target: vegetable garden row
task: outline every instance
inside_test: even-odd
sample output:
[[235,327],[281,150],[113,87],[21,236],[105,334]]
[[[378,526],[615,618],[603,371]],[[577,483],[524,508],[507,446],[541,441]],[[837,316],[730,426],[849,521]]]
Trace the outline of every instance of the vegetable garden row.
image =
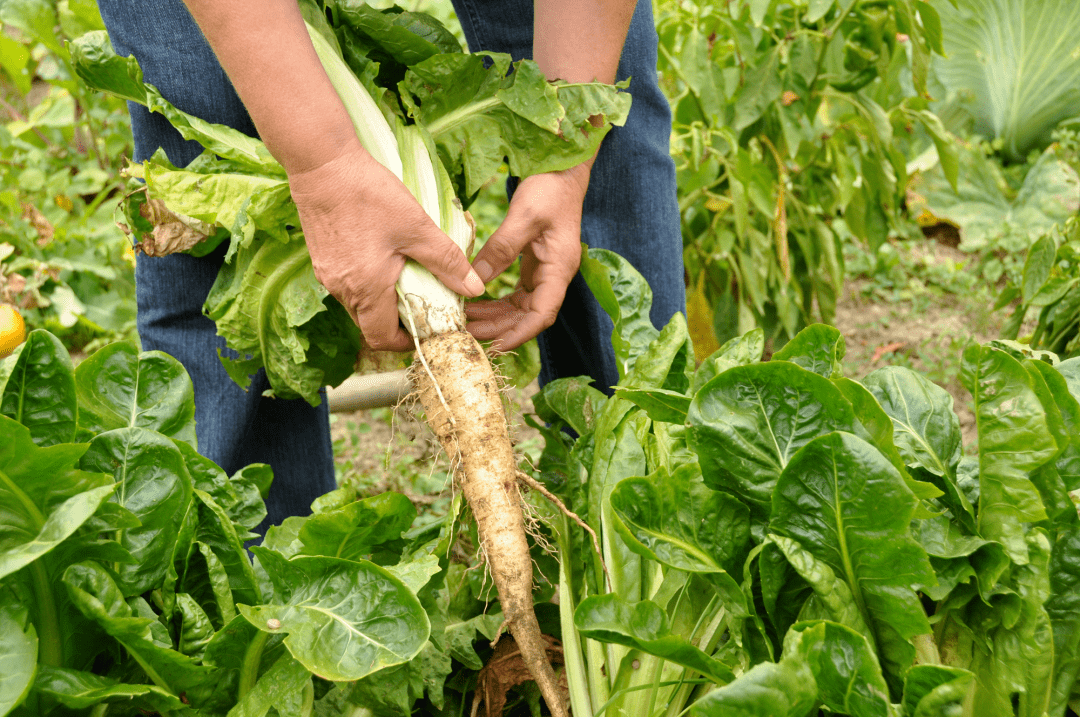
[[[951,114],[968,64],[937,67],[944,51],[980,53],[978,31],[955,44],[943,27],[972,27],[973,0],[751,0],[722,8],[673,1],[658,4],[662,70],[675,113],[677,159],[691,306],[659,331],[650,322],[651,289],[614,253],[582,247],[581,273],[611,319],[620,380],[610,398],[582,379],[557,379],[533,398],[544,446],[536,466],[512,456],[505,427],[473,428],[475,385],[487,385],[498,424],[505,420],[493,381],[446,374],[432,359],[452,352],[426,349],[446,328],[461,329],[461,300],[411,266],[398,309],[417,341],[423,408],[458,471],[456,493],[442,519],[416,521],[417,509],[403,494],[360,496],[349,486],[322,496],[309,515],[271,528],[259,546],[252,531],[265,516],[268,466],[249,466],[230,477],[196,450],[191,379],[172,357],[108,339],[130,331],[130,261],[96,240],[115,211],[144,254],[205,252],[228,240],[229,256],[206,307],[240,360],[222,358],[241,384],[265,368],[275,395],[318,401],[318,388],[340,383],[363,350],[357,326],[316,281],[282,168],[258,141],[175,110],[142,76],[136,61],[114,55],[91,2],[6,0],[0,20],[33,40],[34,58],[0,42],[4,70],[55,73],[37,119],[8,127],[4,145],[17,155],[3,171],[34,179],[25,165],[50,142],[49,108],[90,108],[87,119],[53,125],[94,167],[42,174],[42,187],[58,188],[50,219],[31,202],[0,244],[4,298],[23,308],[33,331],[0,363],[0,715],[375,715],[556,714],[932,717],[937,715],[1052,716],[1080,713],[1080,358],[1067,358],[1077,346],[1076,221],[1063,221],[1080,208],[1067,134],[1044,150],[1051,128],[1067,117],[1072,95],[1046,92],[1037,131],[960,108],[997,134],[1002,165]],[[551,84],[530,64],[461,54],[458,40],[437,19],[397,8],[381,12],[356,1],[303,2],[310,33],[367,149],[400,177],[441,227],[465,247],[473,238],[461,206],[482,204],[503,159],[516,176],[561,169],[590,156],[612,124],[626,116],[627,96],[608,86]],[[959,230],[981,279],[1000,288],[999,308],[1015,307],[1002,336],[954,357],[975,418],[975,435],[965,446],[952,396],[919,372],[896,365],[868,373],[845,367],[845,339],[829,322],[842,295],[845,250],[853,240],[872,258],[923,224],[947,223]],[[92,89],[150,106],[208,151],[185,169],[161,155],[125,169],[126,190],[105,157],[113,105],[95,105]],[[497,493],[525,516],[496,529],[480,507]],[[1045,2],[1033,28],[1067,17],[1068,2]],[[1023,1],[993,3],[987,22],[1004,22]],[[506,459],[472,463],[501,436]],[[480,474],[491,473],[495,492],[478,496]]]

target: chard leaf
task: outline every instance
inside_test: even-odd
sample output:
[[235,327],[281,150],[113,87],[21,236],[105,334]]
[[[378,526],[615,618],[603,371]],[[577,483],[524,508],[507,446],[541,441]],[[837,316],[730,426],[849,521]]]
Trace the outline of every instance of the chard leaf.
[[643,651],[700,673],[718,684],[729,683],[736,678],[728,666],[703,652],[689,641],[671,633],[667,614],[655,603],[647,600],[634,603],[626,602],[614,594],[588,596],[580,603],[574,613],[574,625],[582,636]]
[[218,558],[226,572],[235,603],[257,604],[263,600],[263,595],[248,553],[245,549],[243,543],[227,513],[210,495],[198,489],[193,490],[197,512],[197,525],[193,539],[206,544]]
[[750,505],[752,511],[763,517],[769,513],[776,480],[795,452],[815,436],[835,430],[855,431],[855,421],[852,406],[829,380],[788,362],[778,361],[733,368],[711,380],[694,397],[687,419],[690,426],[688,441],[699,457],[706,484],[716,489],[733,491]]
[[197,541],[192,544],[190,553],[183,563],[183,569],[178,577],[177,590],[188,594],[199,604],[215,626],[220,629],[231,622],[237,616],[228,574],[222,562],[208,545]]
[[150,680],[163,690],[173,695],[185,694],[192,704],[199,706],[210,700],[221,700],[224,695],[214,693],[223,675],[220,671],[198,665],[190,658],[174,650],[161,647],[153,641],[150,625],[156,622],[153,618],[137,616],[124,599],[123,595],[108,573],[96,563],[86,562],[68,566],[63,575],[63,580],[72,601],[82,614],[96,623],[123,646]]
[[905,680],[902,702],[905,714],[914,717],[943,717],[956,713],[959,709],[970,691],[974,680],[974,675],[968,671],[960,668],[937,665],[915,665],[908,673]]
[[894,467],[869,444],[850,433],[834,432],[811,440],[792,458],[776,483],[770,529],[795,540],[848,586],[853,600],[869,629],[890,681],[898,682],[916,655],[910,640],[931,630],[915,589],[935,585],[936,579],[926,553],[912,537],[909,528],[917,502]]
[[5,416],[0,416],[0,513],[0,579],[8,576],[54,549],[75,533],[113,492],[114,487],[107,476],[75,469],[76,464],[87,449],[86,444],[62,444],[41,448],[35,446],[29,429]]
[[335,0],[332,4],[336,19],[364,37],[366,41],[378,47],[390,58],[404,66],[411,66],[439,53],[461,53],[461,47],[454,35],[433,17],[425,13],[404,11],[396,5],[386,9],[376,9],[358,0]]
[[116,482],[115,501],[138,518],[142,525],[121,531],[116,540],[135,557],[136,562],[115,566],[118,584],[125,595],[136,595],[160,586],[169,566],[181,528],[191,507],[192,485],[183,455],[173,442],[161,434],[142,428],[135,427],[117,429],[100,434],[92,441],[80,464],[85,469],[112,473]]
[[260,678],[252,690],[229,711],[228,717],[264,717],[272,708],[280,715],[302,714],[302,700],[301,693],[305,686],[310,684],[310,672],[298,661],[288,654],[282,654]]
[[813,553],[803,547],[799,542],[780,535],[769,535],[769,540],[783,555],[791,566],[813,591],[813,597],[816,602],[815,611],[826,614],[830,620],[847,626],[867,636],[873,635],[854,598],[848,583],[831,569],[829,565],[815,557]]
[[496,53],[439,54],[410,67],[400,88],[412,116],[428,129],[451,176],[464,175],[465,196],[474,195],[496,172],[504,156],[508,161],[511,174],[520,178],[569,168],[591,158],[612,124],[623,125],[629,110],[630,96],[602,83],[550,84],[535,63],[527,60],[516,63],[510,73],[510,55]]
[[403,532],[408,529],[416,515],[416,509],[407,497],[399,493],[387,492],[347,504],[339,508],[318,512],[305,520],[298,534],[301,545],[300,555],[325,556],[353,560],[359,560],[371,554],[376,547],[389,541],[398,540]]
[[180,616],[180,624],[177,649],[182,653],[200,661],[208,643],[215,633],[214,629],[207,614],[197,602],[189,595],[185,593],[177,593],[176,598],[177,610]]
[[840,624],[821,621],[795,625],[785,638],[785,657],[789,651],[799,654],[808,664],[816,682],[820,702],[834,713],[872,717],[891,717],[892,713],[888,688],[873,648],[864,635]]
[[1080,527],[1073,526],[1058,533],[1052,550],[1049,570],[1050,586],[1050,596],[1044,605],[1052,627],[1054,665],[1053,669],[1050,714],[1062,714],[1071,692],[1080,674]]
[[818,692],[813,672],[801,656],[786,657],[779,662],[764,662],[755,666],[730,684],[712,691],[690,706],[691,717],[804,717],[809,714],[817,702]]
[[560,419],[565,422],[580,436],[592,429],[596,415],[602,407],[607,398],[603,393],[591,386],[591,379],[573,377],[556,379],[545,385],[533,400],[537,415],[544,420],[550,422]]
[[618,483],[610,495],[616,529],[633,551],[676,569],[692,572],[711,573],[733,572],[741,567],[748,551],[750,536],[749,510],[731,495],[708,489],[701,480],[700,468],[694,463],[680,466],[669,474],[665,468],[643,478],[627,478]]
[[[762,598],[766,612],[777,635],[782,637],[798,619],[799,614],[807,600],[813,593],[811,586],[792,565],[777,544],[770,540],[762,544],[757,564],[760,581]],[[794,543],[791,549],[802,551]]]
[[80,363],[74,374],[79,406],[79,429],[94,434],[129,426],[143,428],[195,445],[194,394],[191,380],[183,366],[174,358],[162,352],[141,352],[130,342],[115,342],[99,350]]
[[621,385],[625,385],[624,379],[631,371],[637,358],[659,334],[651,322],[649,314],[652,306],[653,292],[641,275],[624,259],[613,252],[602,249],[588,249],[583,251],[581,262],[581,273],[601,307],[612,319],[614,326],[612,338]]
[[186,709],[184,703],[176,696],[155,685],[139,684],[125,684],[105,676],[83,671],[41,665],[34,687],[37,693],[48,696],[68,708],[76,710],[85,709],[104,703],[120,703],[149,712],[163,712]]
[[772,360],[788,361],[827,378],[837,378],[842,376],[842,360],[846,352],[846,345],[843,337],[835,327],[819,324],[815,324],[805,328],[773,355]]
[[387,571],[369,562],[322,557],[297,557],[288,561],[273,551],[262,548],[252,548],[273,582],[276,596],[283,604],[239,606],[241,614],[258,629],[275,634],[286,633],[285,645],[297,660],[316,675],[334,681],[356,680],[385,667],[405,662],[417,655],[428,638],[430,624],[426,613],[414,595],[396,578]]
[[76,406],[74,372],[68,352],[57,338],[46,331],[39,329],[30,332],[25,341],[6,359],[0,373],[0,415],[9,417],[27,427],[35,444],[49,446],[73,441],[75,434]]
[[430,641],[425,643],[419,654],[409,662],[384,669],[354,683],[349,696],[349,704],[362,704],[375,714],[399,717],[409,717],[414,714],[415,704],[423,695],[426,689],[430,701],[436,709],[441,709],[444,702],[444,683],[452,669],[452,660]]
[[895,445],[907,466],[921,468],[936,478],[933,483],[945,493],[942,499],[965,525],[974,530],[974,510],[957,482],[957,469],[961,455],[961,437],[959,419],[953,411],[953,397],[920,374],[903,367],[883,367],[868,375],[862,382],[892,421]]
[[764,351],[764,333],[759,327],[737,337],[730,339],[716,352],[703,361],[695,373],[692,382],[691,391],[694,395],[711,379],[729,369],[738,366],[742,366],[760,362]]
[[237,530],[241,534],[258,526],[266,516],[266,507],[258,487],[250,479],[258,475],[262,478],[268,473],[273,478],[269,466],[262,464],[248,465],[230,479],[216,463],[200,454],[190,445],[181,441],[173,441],[183,456],[194,487],[210,496],[224,511]]
[[34,625],[29,619],[27,608],[19,604],[9,590],[3,589],[0,593],[0,714],[6,715],[24,700],[35,681],[35,677],[38,667],[38,638]]
[[986,347],[972,346],[964,351],[961,369],[961,380],[972,396],[979,440],[978,450],[980,495],[978,517],[979,533],[985,538],[1001,542],[1013,560],[1022,564],[1028,560],[1023,523],[1045,520],[1046,513],[1038,491],[1030,479],[1030,473],[1057,454],[1058,446],[1051,431],[1045,411],[1035,391],[1033,379],[1018,361],[1002,351]]
[[264,367],[275,395],[280,398],[302,397],[315,406],[320,402],[319,390],[325,385],[336,385],[351,375],[360,347],[360,333],[345,310],[315,278],[305,243],[298,235],[288,242],[263,239],[239,250],[232,262],[224,264],[207,298],[205,310],[238,358],[222,355],[221,360],[235,381],[243,388],[250,386],[250,376]]
[[[1055,437],[1062,449],[1054,464],[1066,491],[1080,490],[1080,404],[1070,391],[1067,380],[1061,372],[1042,361],[1030,361],[1026,365],[1038,372],[1046,384],[1048,396],[1043,397],[1044,406],[1049,402],[1053,403],[1061,414],[1062,428]],[[1063,506],[1069,509],[1073,507],[1071,501],[1066,501]],[[1064,515],[1059,517],[1067,518],[1072,521],[1074,516]]]
[[644,409],[652,421],[671,423],[681,425],[685,422],[692,398],[680,392],[655,388],[632,389],[615,386],[615,392],[619,397],[629,401]]

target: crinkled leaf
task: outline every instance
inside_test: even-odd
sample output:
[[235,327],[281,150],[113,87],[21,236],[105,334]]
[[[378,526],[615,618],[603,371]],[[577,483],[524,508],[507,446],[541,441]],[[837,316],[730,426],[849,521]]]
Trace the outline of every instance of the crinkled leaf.
[[14,353],[3,361],[6,365],[0,371],[0,379],[6,375],[6,381],[0,387],[0,414],[11,418],[29,428],[35,444],[48,446],[72,441],[75,435],[76,403],[74,372],[68,352],[57,338],[46,331],[39,329],[30,332],[24,343],[17,347]]
[[333,4],[336,16],[343,24],[360,33],[370,42],[376,45],[400,64],[410,66],[439,53],[460,53],[461,47],[454,35],[434,18],[426,13],[408,12],[396,6],[386,9],[377,9],[357,0],[336,0]]
[[276,397],[283,398],[303,397],[314,406],[320,402],[319,391],[325,385],[336,385],[351,375],[360,346],[359,331],[344,309],[315,278],[305,243],[300,236],[289,241],[263,240],[241,249],[233,260],[222,267],[206,301],[206,314],[217,323],[218,334],[226,338],[230,349],[241,355],[237,358],[221,355],[222,362],[235,381],[245,389],[250,384],[250,376],[260,368],[265,369]]
[[693,717],[805,717],[814,708],[818,695],[814,676],[807,663],[801,657],[795,656],[776,663],[766,662],[756,665],[730,684],[710,692],[691,706],[690,713]]
[[235,603],[256,604],[270,598],[268,594],[264,596],[243,540],[226,512],[210,495],[196,488],[193,492],[197,511],[197,525],[193,539],[207,545],[219,559],[228,577]]
[[189,595],[185,593],[177,593],[176,598],[177,610],[180,616],[180,625],[177,649],[182,653],[198,660],[202,658],[208,643],[215,633],[214,627],[206,613],[199,604]]
[[[1047,395],[1041,396],[1045,407],[1048,403],[1047,398],[1053,402],[1061,416],[1061,427],[1055,436],[1061,450],[1054,462],[1054,466],[1063,484],[1063,488],[1068,491],[1080,489],[1080,404],[1070,391],[1067,380],[1061,372],[1042,361],[1030,361],[1026,365],[1040,374],[1041,379],[1045,382]],[[1065,498],[1060,508],[1070,509],[1074,506]],[[1066,518],[1071,521],[1073,516],[1058,516]]]
[[691,391],[695,394],[711,379],[729,369],[738,366],[742,366],[760,362],[764,351],[764,333],[759,327],[737,337],[729,340],[716,352],[701,363],[693,377]]
[[1030,480],[1030,474],[1059,451],[1047,420],[1046,413],[1034,389],[1033,379],[1018,361],[1002,351],[973,345],[964,351],[961,369],[961,380],[972,395],[979,439],[978,449],[980,494],[978,516],[979,532],[983,537],[1001,542],[1015,562],[1024,563],[1027,559],[1023,523],[1046,519],[1046,513],[1037,489]]
[[779,550],[790,565],[812,589],[817,606],[816,611],[825,613],[830,620],[847,626],[867,636],[873,635],[854,598],[850,586],[824,562],[816,558],[813,553],[803,547],[799,542],[780,535],[769,535],[769,542]]
[[912,717],[944,717],[958,713],[974,682],[974,675],[968,671],[960,668],[937,665],[915,665],[908,673],[905,680],[902,703],[906,714]]
[[809,441],[791,460],[777,481],[769,529],[794,539],[847,583],[856,606],[873,633],[873,639],[890,680],[898,680],[916,655],[909,639],[930,632],[930,626],[916,593],[917,588],[935,585],[935,576],[924,549],[912,538],[909,527],[917,502],[894,467],[869,444],[850,433],[834,432]]
[[354,560],[358,560],[371,554],[374,548],[388,541],[397,540],[411,524],[416,515],[416,510],[411,501],[401,493],[388,492],[350,503],[339,508],[315,513],[304,522],[298,535],[301,545],[301,554],[315,556],[326,556]]
[[519,177],[566,169],[590,158],[611,126],[624,124],[629,108],[629,95],[602,83],[550,84],[533,61],[518,61],[510,73],[510,56],[496,53],[473,54],[439,54],[410,67],[400,88],[415,119],[425,125],[437,145],[440,157],[451,176],[464,174],[465,196],[474,195],[496,172],[504,156],[513,175]]
[[228,712],[228,717],[263,717],[272,709],[276,709],[277,715],[301,714],[301,692],[311,679],[310,672],[298,661],[288,654],[282,654],[260,678],[251,691]]
[[873,648],[864,635],[837,623],[821,621],[795,625],[785,639],[785,655],[790,650],[800,655],[808,664],[817,684],[819,700],[834,713],[870,717],[887,717],[891,715],[889,691]]
[[578,606],[574,613],[574,623],[577,630],[584,637],[637,649],[683,666],[700,673],[719,684],[730,682],[735,678],[729,667],[706,654],[687,640],[671,632],[667,614],[655,603],[647,600],[634,603],[626,602],[614,594],[588,596]]
[[1058,534],[1052,550],[1049,572],[1051,595],[1044,605],[1053,629],[1054,655],[1053,685],[1050,714],[1061,714],[1080,673],[1080,528],[1074,526]]
[[533,400],[536,413],[544,420],[550,422],[560,419],[566,422],[579,436],[591,430],[596,415],[607,399],[603,393],[589,385],[591,380],[579,377],[556,379],[546,384]]
[[6,416],[0,416],[0,492],[0,578],[8,576],[54,549],[78,530],[113,492],[114,487],[106,475],[78,470],[74,467],[87,449],[86,444],[62,444],[41,448],[34,444],[30,430]]
[[835,327],[819,324],[815,324],[805,328],[773,355],[772,360],[788,361],[827,378],[834,378],[842,376],[842,360],[846,352],[846,345],[843,337]]
[[[427,615],[414,595],[386,570],[366,561],[359,562],[322,557],[298,557],[288,561],[268,549],[252,548],[274,584],[276,594],[283,604],[250,606],[240,605],[240,611],[249,622],[265,632],[286,633],[285,644],[294,657],[312,672],[324,678],[337,681],[358,679],[384,667],[405,662],[417,654],[427,640],[430,627]],[[280,627],[272,628],[269,620],[275,620]]]
[[114,429],[129,427],[141,427],[195,445],[194,392],[191,380],[183,366],[174,358],[160,351],[141,352],[130,342],[115,342],[97,351],[80,363],[75,372],[75,384],[79,405],[79,428],[95,434]]
[[773,489],[780,474],[796,451],[816,436],[835,430],[855,431],[855,419],[851,405],[829,380],[788,362],[777,361],[733,368],[709,381],[695,396],[688,415],[690,445],[698,454],[706,484],[716,489],[733,491],[747,502],[756,513],[766,515],[771,508]]
[[655,388],[643,388],[639,389],[623,388],[617,386],[615,389],[620,398],[627,400],[644,409],[652,420],[682,425],[684,423],[692,398],[680,392]]
[[166,571],[185,517],[192,508],[192,484],[183,455],[172,441],[158,433],[140,427],[117,429],[100,434],[92,441],[81,462],[81,468],[112,473],[116,482],[115,501],[135,515],[141,522],[140,526],[123,530],[116,540],[135,557],[138,562],[116,566],[118,583],[126,595],[135,595],[160,586]]

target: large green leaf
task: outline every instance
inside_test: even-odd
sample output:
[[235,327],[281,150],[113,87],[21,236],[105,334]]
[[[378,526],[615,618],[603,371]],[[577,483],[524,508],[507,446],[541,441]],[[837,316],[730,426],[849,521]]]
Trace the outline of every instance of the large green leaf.
[[1053,629],[1054,655],[1054,671],[1050,715],[1061,715],[1080,674],[1080,528],[1074,527],[1059,533],[1052,550],[1049,573],[1051,595],[1044,605]]
[[1080,114],[1080,59],[1071,40],[1080,32],[1080,22],[1073,0],[930,0],[941,18],[946,58],[936,58],[934,68],[938,76],[949,90],[962,93],[972,102],[977,131],[1002,141],[1004,152],[1012,159],[1023,159],[1031,149],[1047,145],[1051,131],[1060,121]]
[[972,346],[964,351],[961,369],[961,380],[972,395],[979,439],[978,451],[980,492],[978,518],[979,532],[983,537],[1001,542],[1015,562],[1024,563],[1028,559],[1023,523],[1046,519],[1046,513],[1038,491],[1029,476],[1059,451],[1051,431],[1045,411],[1034,388],[1033,379],[1017,360],[1000,350],[986,347]]
[[155,685],[149,684],[125,684],[105,676],[83,671],[53,667],[42,666],[34,685],[35,692],[55,700],[69,709],[86,709],[102,703],[110,704],[119,703],[148,712],[166,712],[174,710],[182,711],[186,709],[183,701],[178,697]]
[[935,576],[924,549],[912,538],[909,527],[917,502],[894,467],[871,445],[851,434],[835,432],[811,440],[792,458],[776,483],[770,529],[795,540],[847,584],[853,600],[873,635],[874,643],[890,681],[898,681],[916,655],[910,639],[930,632],[930,626],[915,590],[935,585]]
[[733,491],[749,503],[753,511],[766,516],[771,508],[773,489],[781,472],[797,451],[814,437],[836,430],[855,431],[855,419],[851,405],[828,379],[788,362],[778,361],[733,368],[717,376],[700,389],[692,402],[687,420],[690,426],[688,441],[699,457],[706,484],[717,489]]
[[24,343],[0,365],[0,415],[8,416],[29,428],[35,443],[46,446],[72,441],[75,435],[76,403],[74,372],[68,352],[56,337],[41,329],[31,331]]
[[416,515],[416,510],[411,501],[401,493],[387,492],[333,509],[315,513],[304,522],[299,532],[300,554],[358,560],[370,554],[375,546],[400,538],[402,532],[408,529]]
[[865,636],[843,625],[824,621],[795,624],[785,639],[785,657],[789,650],[798,654],[806,661],[816,681],[819,700],[834,713],[870,717],[888,717],[892,714],[888,689],[875,653]]
[[767,662],[757,665],[730,684],[715,690],[693,704],[689,713],[694,717],[803,717],[811,712],[817,701],[818,693],[814,675],[804,658],[798,655],[782,660],[778,663]]
[[944,717],[955,714],[960,710],[971,689],[975,676],[966,670],[938,665],[915,665],[909,672],[905,681],[902,703],[906,714],[912,717]]
[[275,585],[275,597],[281,604],[248,606],[239,605],[240,613],[256,627],[271,634],[287,633],[284,645],[308,670],[326,679],[338,681],[355,680],[382,668],[408,661],[418,653],[428,638],[430,624],[426,613],[413,593],[386,570],[368,562],[322,557],[298,557],[288,561],[270,549],[252,548]]
[[194,394],[191,380],[182,365],[174,358],[162,352],[141,352],[131,343],[117,341],[99,350],[80,363],[75,372],[75,387],[79,403],[79,428],[95,434],[114,429],[128,427],[145,428],[195,445]]
[[297,660],[288,654],[282,654],[259,679],[253,688],[228,712],[228,717],[263,717],[273,708],[277,715],[302,714],[302,692],[306,685],[310,687],[311,676],[309,671]]
[[136,558],[136,562],[117,566],[117,582],[126,595],[136,595],[159,586],[167,571],[181,527],[192,507],[192,483],[183,455],[171,440],[156,432],[137,427],[117,429],[100,434],[92,441],[81,462],[83,469],[112,472],[116,482],[115,501],[135,515],[141,522],[140,526],[124,530],[117,536],[118,542]]
[[827,378],[842,377],[842,360],[846,352],[846,345],[843,337],[835,327],[819,324],[814,324],[804,329],[773,355],[772,360],[788,361]]
[[74,467],[87,449],[86,444],[62,444],[41,448],[35,446],[29,429],[9,418],[0,415],[0,539],[0,578],[4,578],[48,553],[77,531],[113,492],[114,487],[107,476],[78,470]]
[[607,398],[603,393],[589,385],[592,381],[581,377],[555,379],[544,386],[541,391],[533,400],[537,415],[546,421],[551,422],[560,419],[568,424],[580,436],[591,429],[597,414]]
[[735,677],[728,666],[703,652],[688,640],[671,632],[667,615],[661,607],[648,600],[630,604],[613,594],[588,597],[579,604],[574,614],[574,623],[579,633],[585,637],[641,650],[695,671],[720,684],[731,682]]
[[34,682],[38,659],[38,639],[34,624],[30,622],[26,607],[18,604],[11,592],[0,588],[0,715],[6,715],[25,698]]
[[[438,148],[440,157],[451,176],[465,174],[465,195],[474,195],[496,172],[504,156],[513,175],[523,178],[538,173],[567,169],[591,157],[612,124],[623,125],[629,110],[629,96],[601,83],[549,84],[537,65],[530,61],[515,63],[510,73],[510,55],[495,53],[434,55],[410,68],[400,89],[415,119],[426,126]],[[597,116],[604,122],[593,124]]]

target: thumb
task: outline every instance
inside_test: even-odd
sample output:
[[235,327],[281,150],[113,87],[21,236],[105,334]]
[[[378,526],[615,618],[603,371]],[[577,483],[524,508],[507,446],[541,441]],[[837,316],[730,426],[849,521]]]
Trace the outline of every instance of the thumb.
[[496,231],[492,233],[487,242],[478,253],[473,263],[473,267],[484,282],[488,282],[504,272],[516,259],[537,234],[537,228],[527,210],[517,209],[517,205],[511,202],[507,215]]
[[403,253],[426,268],[449,288],[459,294],[470,297],[480,296],[485,291],[484,282],[471,265],[460,247],[433,223],[430,219],[423,236],[403,249]]

